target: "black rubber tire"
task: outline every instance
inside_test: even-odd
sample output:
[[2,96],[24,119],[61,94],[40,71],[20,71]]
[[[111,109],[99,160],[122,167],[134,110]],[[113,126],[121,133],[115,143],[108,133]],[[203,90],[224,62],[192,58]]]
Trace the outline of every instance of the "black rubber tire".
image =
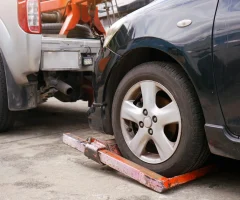
[[[112,107],[112,119],[113,129],[116,141],[123,156],[130,160],[162,175],[169,177],[182,174],[193,170],[203,165],[208,158],[210,153],[207,142],[204,130],[204,120],[201,108],[194,87],[180,66],[172,63],[156,62],[151,62],[149,63],[142,64],[131,70],[123,79],[120,83],[115,94]],[[142,161],[133,154],[127,145],[122,134],[120,123],[120,111],[123,99],[128,90],[136,83],[144,80],[152,80],[158,82],[167,88],[171,93],[175,99],[179,107],[182,122],[182,131],[179,145],[175,152],[169,159],[162,163],[158,164],[150,164]]]
[[[75,28],[70,31],[67,36],[67,38],[93,38],[92,32],[91,31],[88,27],[78,24],[77,24]],[[63,24],[61,23],[44,23],[46,24],[42,24],[42,33],[45,34],[59,34],[59,33],[61,29]]]
[[0,133],[4,132],[10,129],[13,125],[14,121],[13,114],[8,108],[8,99],[7,94],[6,81],[5,74],[3,66],[3,63],[1,57],[0,58]]

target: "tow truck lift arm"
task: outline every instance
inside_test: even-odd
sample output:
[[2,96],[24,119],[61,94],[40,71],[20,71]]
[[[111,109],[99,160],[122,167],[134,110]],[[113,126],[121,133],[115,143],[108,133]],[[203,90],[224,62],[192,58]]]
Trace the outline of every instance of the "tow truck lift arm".
[[64,9],[63,16],[65,19],[61,30],[59,34],[62,35],[67,35],[70,30],[74,28],[79,22],[79,21],[86,24],[89,24],[91,28],[93,28],[97,33],[101,35],[105,35],[105,31],[103,26],[102,25],[98,16],[98,8],[95,6],[103,1],[101,0],[42,0],[41,3],[41,13],[45,13],[55,11],[62,10]]

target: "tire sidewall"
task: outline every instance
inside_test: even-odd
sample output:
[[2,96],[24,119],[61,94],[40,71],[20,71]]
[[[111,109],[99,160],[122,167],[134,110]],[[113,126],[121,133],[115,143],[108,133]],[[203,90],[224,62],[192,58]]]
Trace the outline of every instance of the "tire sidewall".
[[[119,86],[115,94],[113,103],[112,112],[112,120],[114,133],[115,137],[120,149],[124,156],[141,165],[154,171],[159,172],[167,176],[176,173],[180,173],[185,170],[186,166],[187,159],[192,157],[190,149],[194,148],[195,142],[192,136],[194,123],[191,119],[192,111],[186,98],[188,95],[184,89],[184,83],[176,77],[174,77],[174,74],[159,65],[165,65],[167,64],[147,63],[137,67],[132,70],[124,77]],[[121,130],[121,123],[120,115],[122,103],[125,95],[132,86],[137,83],[145,80],[150,80],[155,81],[167,88],[174,98],[179,108],[180,113],[181,117],[181,137],[177,148],[173,155],[167,160],[162,163],[158,164],[149,164],[141,160],[134,155],[129,148],[126,143]],[[176,166],[177,164],[177,170],[175,166]]]

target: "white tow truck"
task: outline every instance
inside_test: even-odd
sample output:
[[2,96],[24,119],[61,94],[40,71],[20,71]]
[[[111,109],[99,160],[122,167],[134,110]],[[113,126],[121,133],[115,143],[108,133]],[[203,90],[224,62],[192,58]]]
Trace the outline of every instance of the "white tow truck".
[[15,111],[31,109],[46,101],[49,97],[54,97],[63,102],[74,102],[80,100],[88,101],[90,105],[93,100],[93,93],[91,81],[94,66],[94,62],[97,57],[102,45],[102,40],[105,34],[105,30],[98,17],[98,11],[97,4],[102,3],[102,0],[5,0],[0,2],[0,132],[6,131],[12,126],[14,121]]

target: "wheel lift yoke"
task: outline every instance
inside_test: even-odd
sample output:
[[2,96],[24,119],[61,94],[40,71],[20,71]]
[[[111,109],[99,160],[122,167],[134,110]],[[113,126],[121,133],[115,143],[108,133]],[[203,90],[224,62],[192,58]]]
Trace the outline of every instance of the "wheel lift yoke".
[[87,140],[82,139],[72,134],[68,133],[69,134],[63,134],[63,142],[68,145],[76,149],[84,154],[84,155],[100,164],[106,165],[122,173],[138,182],[143,185],[157,192],[161,193],[169,189],[174,187],[191,181],[201,177],[209,173],[215,169],[215,165],[212,165],[181,175],[170,178],[165,177],[158,174],[145,168],[122,157],[114,140],[110,140],[102,141],[92,138],[88,138]]

